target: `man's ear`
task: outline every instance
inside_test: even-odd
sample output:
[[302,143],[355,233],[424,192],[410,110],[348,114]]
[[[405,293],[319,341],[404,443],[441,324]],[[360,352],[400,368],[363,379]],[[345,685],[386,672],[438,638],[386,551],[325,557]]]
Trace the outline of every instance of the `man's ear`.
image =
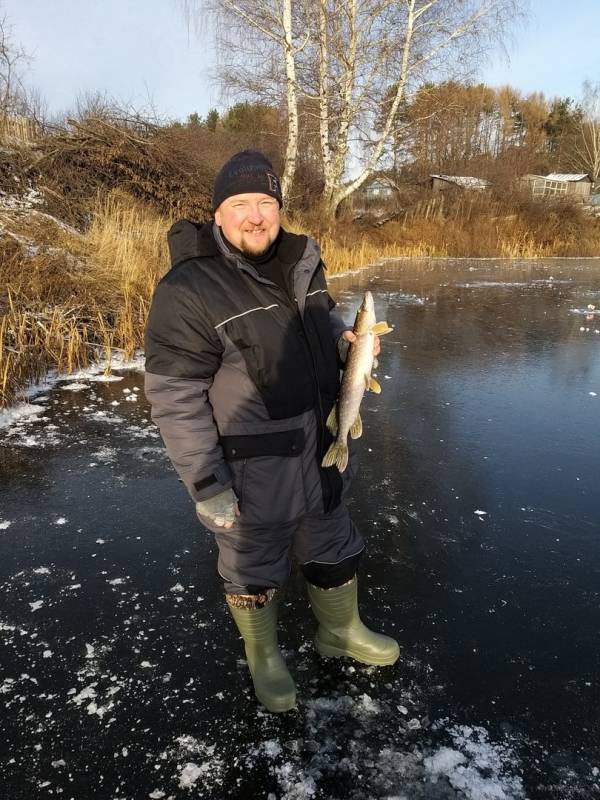
[[214,215],[216,224],[220,227],[221,227],[221,223],[222,221],[221,217],[221,213],[219,209],[217,209]]

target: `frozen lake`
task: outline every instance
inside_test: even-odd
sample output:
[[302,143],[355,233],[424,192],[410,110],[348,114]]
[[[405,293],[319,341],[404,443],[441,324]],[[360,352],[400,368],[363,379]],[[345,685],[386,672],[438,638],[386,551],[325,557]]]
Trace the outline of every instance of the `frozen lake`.
[[363,401],[362,461],[350,507],[369,547],[359,575],[365,620],[398,638],[403,652],[395,667],[379,669],[320,659],[311,648],[314,626],[300,578],[294,574],[283,602],[280,639],[299,688],[298,710],[280,717],[264,712],[255,701],[236,632],[223,603],[212,537],[199,526],[185,492],[168,463],[142,393],[143,375],[139,368],[120,370],[110,382],[88,373],[55,383],[33,398],[28,413],[4,415],[0,442],[0,798],[10,800],[55,797],[78,800],[139,800],[143,798],[395,800],[568,800],[600,797],[600,260],[573,259],[526,262],[463,260],[406,260],[330,281],[332,293],[350,322],[365,288],[374,292],[378,316],[395,327],[383,340],[378,377],[384,391]]

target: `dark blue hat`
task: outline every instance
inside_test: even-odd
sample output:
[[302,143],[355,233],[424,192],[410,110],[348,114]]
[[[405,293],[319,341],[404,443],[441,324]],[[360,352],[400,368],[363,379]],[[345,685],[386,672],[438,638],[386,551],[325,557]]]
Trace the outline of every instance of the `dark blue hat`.
[[213,194],[213,210],[217,209],[224,200],[234,195],[245,193],[264,193],[276,199],[281,207],[282,203],[281,185],[271,163],[267,157],[258,151],[252,150],[245,150],[234,155],[223,166],[215,178]]

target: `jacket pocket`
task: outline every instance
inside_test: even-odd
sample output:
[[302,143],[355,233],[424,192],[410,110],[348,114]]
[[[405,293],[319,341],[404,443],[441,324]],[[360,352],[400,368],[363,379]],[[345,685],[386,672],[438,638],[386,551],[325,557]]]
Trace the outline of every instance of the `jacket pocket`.
[[234,490],[238,496],[240,512],[240,523],[260,527],[267,527],[294,520],[306,513],[306,495],[303,476],[303,453],[305,446],[305,433],[303,427],[289,430],[268,432],[258,434],[230,435],[220,437],[221,446],[234,475]]
[[302,456],[295,457],[265,456],[249,458],[244,461],[240,503],[240,522],[255,526],[266,527],[291,521],[303,515],[306,510],[306,498],[304,488],[302,465]]

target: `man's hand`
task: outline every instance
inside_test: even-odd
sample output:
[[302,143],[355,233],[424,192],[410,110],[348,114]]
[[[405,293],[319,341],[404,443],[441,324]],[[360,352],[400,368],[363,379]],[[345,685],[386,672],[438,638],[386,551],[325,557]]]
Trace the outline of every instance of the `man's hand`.
[[[342,333],[342,338],[350,344],[355,341],[357,337],[352,330],[347,330]],[[376,358],[380,353],[381,348],[380,341],[380,336],[375,336],[374,341],[373,354]]]
[[226,490],[214,496],[202,501],[196,502],[196,512],[200,521],[204,523],[208,521],[218,527],[222,527],[229,529],[235,524],[235,518],[240,516],[236,495],[231,488]]

